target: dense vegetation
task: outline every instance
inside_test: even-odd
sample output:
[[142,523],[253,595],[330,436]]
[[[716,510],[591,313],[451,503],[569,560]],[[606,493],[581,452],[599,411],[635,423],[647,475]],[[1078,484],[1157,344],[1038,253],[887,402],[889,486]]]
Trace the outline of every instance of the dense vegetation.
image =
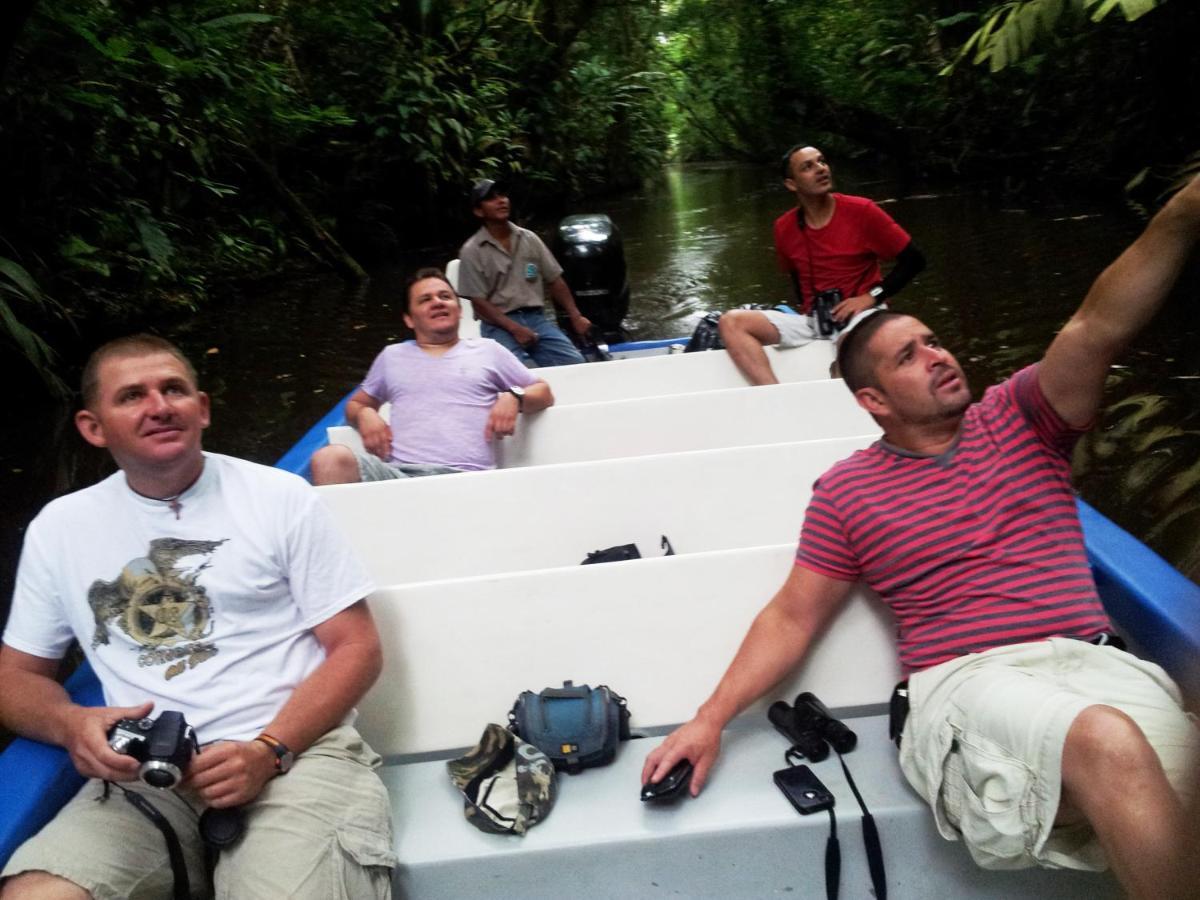
[[667,159],[770,159],[800,134],[845,152],[877,152],[915,173],[939,171],[1001,177],[1015,188],[1035,174],[1124,183],[1155,167],[1178,169],[1200,145],[1198,118],[1165,98],[1198,96],[1200,59],[1192,52],[1200,11],[1190,0],[557,0],[295,0],[160,2],[153,0],[10,0],[0,17],[0,338],[54,388],[54,346],[73,352],[76,332],[194,310],[226,286],[311,260],[353,279],[402,247],[462,236],[466,185],[481,173],[509,176],[535,206],[627,186],[654,175]]

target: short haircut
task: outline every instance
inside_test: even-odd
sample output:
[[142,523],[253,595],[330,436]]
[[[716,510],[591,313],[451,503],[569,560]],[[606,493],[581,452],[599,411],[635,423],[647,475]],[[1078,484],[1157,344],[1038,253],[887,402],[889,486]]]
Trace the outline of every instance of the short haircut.
[[417,270],[405,281],[405,304],[404,309],[406,313],[411,312],[411,298],[412,288],[420,281],[433,278],[443,281],[457,297],[457,291],[443,271],[436,267],[424,267]]
[[783,156],[781,162],[782,176],[786,179],[792,176],[790,165],[792,156],[799,150],[813,145],[808,142],[801,142],[795,144],[788,149]]
[[907,316],[905,314],[887,310],[881,310],[864,318],[838,341],[837,362],[838,368],[847,386],[853,393],[864,387],[879,387],[875,371],[875,361],[867,349],[874,334],[887,322]]
[[99,375],[101,366],[110,359],[146,356],[163,353],[173,356],[182,364],[194,387],[199,383],[195,368],[178,347],[164,338],[146,333],[139,333],[118,338],[105,343],[93,352],[84,367],[81,378],[81,391],[83,407],[93,410],[99,398]]

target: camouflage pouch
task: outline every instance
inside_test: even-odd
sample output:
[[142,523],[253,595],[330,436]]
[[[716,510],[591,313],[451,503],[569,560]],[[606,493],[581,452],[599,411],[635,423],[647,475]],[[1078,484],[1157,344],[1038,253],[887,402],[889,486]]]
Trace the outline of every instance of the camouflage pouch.
[[451,779],[464,797],[464,814],[468,822],[486,833],[521,835],[548,815],[556,799],[556,772],[550,760],[534,746],[522,740],[500,725],[488,724],[478,744],[464,756],[446,763]]

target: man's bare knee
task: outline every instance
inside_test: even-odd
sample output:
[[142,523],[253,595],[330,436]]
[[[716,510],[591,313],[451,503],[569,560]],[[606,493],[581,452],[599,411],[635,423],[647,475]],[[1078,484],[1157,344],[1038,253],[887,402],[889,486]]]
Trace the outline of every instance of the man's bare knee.
[[0,900],[90,900],[90,893],[67,879],[42,871],[34,871],[20,874],[9,878],[0,883]]
[[1125,713],[1111,706],[1095,705],[1083,710],[1071,725],[1063,748],[1062,779],[1071,800],[1086,808],[1088,797],[1118,789],[1121,784],[1128,785],[1130,776],[1165,777],[1156,753],[1137,723]]
[[718,322],[718,329],[723,342],[728,345],[746,336],[751,337],[762,344],[777,344],[780,339],[779,331],[762,312],[754,310],[731,310],[722,314]]
[[314,453],[311,462],[313,482],[318,485],[359,482],[361,478],[356,458],[352,450],[344,445],[327,445]]

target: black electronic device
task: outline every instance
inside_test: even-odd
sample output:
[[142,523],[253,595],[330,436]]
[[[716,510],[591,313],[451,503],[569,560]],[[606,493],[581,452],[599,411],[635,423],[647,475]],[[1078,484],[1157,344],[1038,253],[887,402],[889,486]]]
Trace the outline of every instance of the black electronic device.
[[649,782],[642,786],[640,797],[641,801],[664,801],[676,799],[683,794],[690,783],[693,767],[691,761],[685,758],[677,763],[663,778],[656,782]]
[[808,766],[800,765],[790,767],[774,772],[773,777],[775,783],[800,814],[807,815],[815,812],[833,809],[836,799]]
[[199,831],[204,841],[214,848],[223,849],[235,845],[241,838],[245,829],[245,813],[241,806],[220,808],[209,808],[199,817]]
[[796,698],[793,704],[794,718],[797,730],[802,733],[814,732],[829,743],[837,753],[849,753],[855,749],[857,742],[857,735],[842,722],[833,716],[826,706],[811,692],[802,692]]
[[844,328],[846,323],[835,320],[832,315],[833,308],[840,304],[844,299],[842,290],[835,288],[816,293],[813,300],[812,313],[816,321],[818,334],[822,337],[828,338]]
[[797,751],[812,762],[819,762],[829,755],[829,747],[824,737],[810,727],[805,727],[799,722],[794,707],[783,701],[775,701],[768,709],[768,718],[778,731],[789,740]]
[[165,710],[157,718],[147,717],[138,720],[120,719],[110,730],[108,736],[110,747],[116,752],[131,756],[141,762],[139,778],[147,785],[164,790],[173,788],[181,779],[193,754],[199,749],[195,733],[181,712]]

